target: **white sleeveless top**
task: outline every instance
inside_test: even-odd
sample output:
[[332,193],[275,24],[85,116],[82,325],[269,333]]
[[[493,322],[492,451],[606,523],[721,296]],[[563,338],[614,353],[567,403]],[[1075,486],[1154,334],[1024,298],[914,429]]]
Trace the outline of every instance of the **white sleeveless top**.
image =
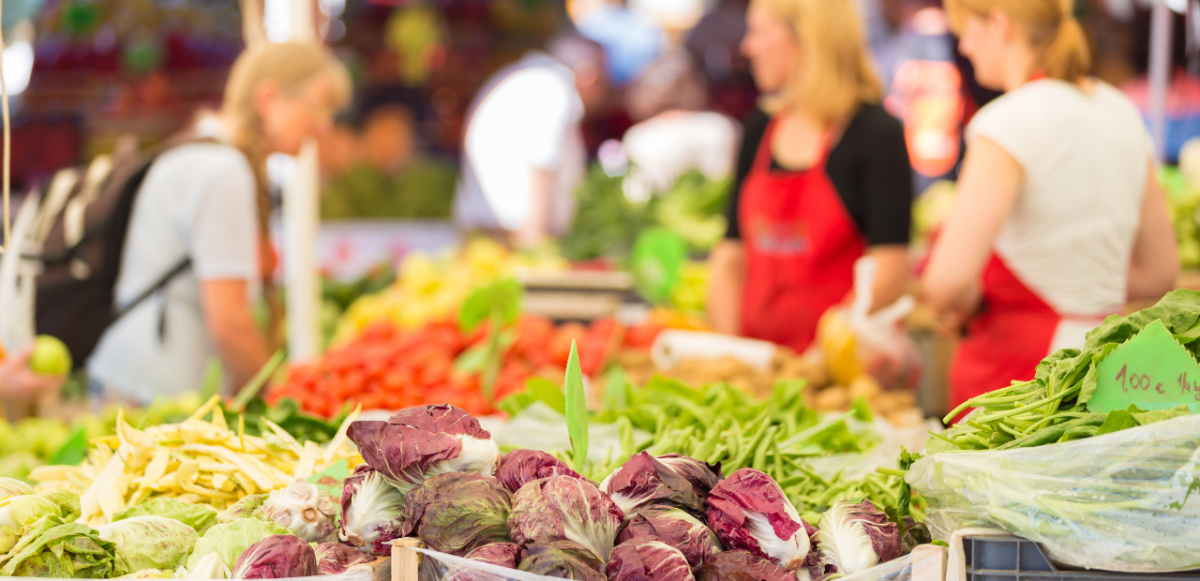
[[[1131,101],[1114,87],[1097,81],[1094,91],[1086,92],[1067,82],[1046,79],[1032,82],[991,102],[980,110],[968,127],[967,137],[985,136],[1009,153],[1024,169],[1024,182],[1016,206],[995,240],[994,249],[1016,276],[1060,314],[1087,318],[1100,317],[1117,312],[1126,302],[1127,275],[1141,210],[1148,164],[1153,155],[1153,146],[1141,116]],[[1059,341],[1062,346],[1082,345],[1082,331],[1075,331],[1078,340]]]

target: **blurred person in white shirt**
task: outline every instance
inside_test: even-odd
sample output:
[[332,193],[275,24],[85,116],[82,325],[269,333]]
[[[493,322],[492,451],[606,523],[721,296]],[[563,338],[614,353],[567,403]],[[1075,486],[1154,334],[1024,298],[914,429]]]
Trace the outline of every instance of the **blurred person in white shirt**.
[[697,170],[710,179],[723,179],[732,173],[741,135],[740,123],[722,114],[708,111],[708,93],[705,79],[685,50],[676,50],[666,54],[650,65],[631,86],[627,95],[628,111],[637,124],[626,132],[623,141],[625,154],[634,167],[631,177],[647,186],[649,191],[658,193],[670,190],[679,176],[691,170]]
[[588,156],[580,127],[585,115],[601,106],[607,95],[607,83],[603,74],[604,58],[600,45],[573,34],[552,41],[547,52],[532,51],[519,61],[499,71],[486,83],[469,110],[466,125],[462,172],[456,192],[454,214],[456,223],[463,228],[508,232],[519,246],[534,246],[550,236],[564,234],[574,218],[573,191],[584,176]]

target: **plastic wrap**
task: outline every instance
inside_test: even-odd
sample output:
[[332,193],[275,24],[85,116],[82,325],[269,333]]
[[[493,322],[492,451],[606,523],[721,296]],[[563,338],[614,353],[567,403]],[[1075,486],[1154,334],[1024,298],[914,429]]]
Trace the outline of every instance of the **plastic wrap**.
[[983,452],[950,452],[930,456],[914,464],[906,479],[916,492],[930,500],[927,522],[935,537],[945,540],[956,530],[973,526],[995,526],[1039,543],[1053,560],[1070,566],[1126,572],[1164,572],[1200,569],[1200,415],[1192,415],[1092,438],[1047,446]]
[[[372,576],[369,572],[361,570],[353,570],[341,574],[291,578],[284,578],[273,580],[276,581],[371,581]],[[0,576],[0,581],[29,581],[30,577],[6,577]]]
[[[557,578],[531,574],[450,555],[426,549],[413,548],[423,555],[420,570],[420,581],[562,581]],[[912,567],[911,556],[906,556],[852,575],[838,578],[842,581],[910,581]]]
[[865,257],[855,263],[855,299],[845,314],[854,335],[854,354],[862,371],[875,379],[884,389],[897,390],[902,389],[911,390],[916,388],[922,369],[922,362],[919,351],[903,325],[903,319],[914,309],[915,301],[912,296],[906,295],[887,307],[870,314],[873,286],[878,267],[873,258]]

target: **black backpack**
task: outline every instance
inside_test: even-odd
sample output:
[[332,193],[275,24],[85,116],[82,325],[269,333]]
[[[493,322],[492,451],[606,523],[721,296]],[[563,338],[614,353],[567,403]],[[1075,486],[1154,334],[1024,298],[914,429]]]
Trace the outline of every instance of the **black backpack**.
[[[120,311],[114,308],[114,291],[121,268],[123,251],[137,194],[154,160],[164,152],[185,144],[216,141],[187,134],[181,134],[146,152],[131,151],[98,157],[89,164],[59,171],[41,191],[32,194],[33,210],[19,212],[14,234],[24,234],[20,260],[37,269],[34,293],[24,292],[33,302],[34,320],[35,333],[55,336],[67,345],[77,368],[84,366],[105,330],[129,311],[162,289],[176,277],[191,268],[190,257],[180,261]],[[29,283],[27,278],[14,282],[5,280],[0,292],[20,293],[20,285]]]

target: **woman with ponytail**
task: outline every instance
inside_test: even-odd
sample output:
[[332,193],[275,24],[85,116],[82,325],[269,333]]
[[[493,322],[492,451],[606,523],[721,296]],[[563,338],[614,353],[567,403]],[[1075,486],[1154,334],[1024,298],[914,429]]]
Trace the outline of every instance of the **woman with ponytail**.
[[144,403],[198,388],[210,360],[219,357],[231,386],[242,386],[269,358],[272,343],[252,313],[261,295],[271,301],[274,255],[269,246],[270,203],[265,160],[272,153],[297,154],[308,137],[318,137],[332,127],[333,114],[348,102],[350,87],[345,69],[325,47],[300,43],[258,44],[247,49],[233,65],[220,110],[205,115],[156,156],[139,188],[130,221],[116,291],[117,308],[123,308],[161,281],[167,281],[150,299],[141,301],[106,331],[89,362],[89,374],[104,396]]
[[1073,0],[946,0],[947,12],[960,39],[960,51],[972,61],[980,85],[1006,93],[979,111],[967,129],[967,152],[958,186],[959,199],[936,243],[921,283],[924,296],[954,327],[965,323],[965,338],[959,343],[951,369],[951,406],[1018,380],[1032,379],[1037,364],[1053,350],[1082,347],[1086,332],[1131,301],[1158,298],[1173,287],[1178,270],[1174,233],[1155,175],[1152,144],[1136,107],[1115,88],[1088,76],[1089,58],[1086,37],[1073,15]]

